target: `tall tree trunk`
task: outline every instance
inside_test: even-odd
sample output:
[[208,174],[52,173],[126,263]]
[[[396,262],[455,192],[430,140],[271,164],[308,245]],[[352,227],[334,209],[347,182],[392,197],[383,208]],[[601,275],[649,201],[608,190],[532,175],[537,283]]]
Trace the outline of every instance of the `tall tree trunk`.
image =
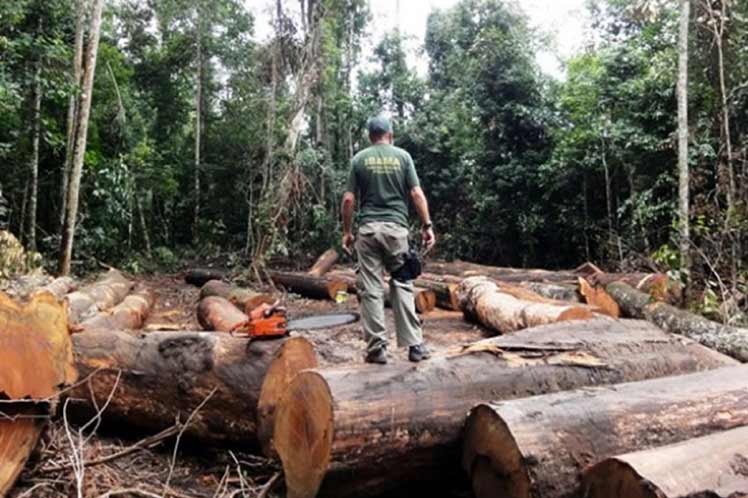
[[141,196],[136,194],[135,198],[140,224],[141,225],[143,238],[145,244],[147,257],[152,258],[152,248],[149,233],[148,227],[145,220],[144,211],[142,204]]
[[[31,185],[29,200],[29,212],[27,242],[28,249],[35,252],[37,248],[36,241],[37,209],[38,189],[39,156],[42,94],[41,81],[41,69],[42,63],[40,58],[36,64],[34,78],[33,99],[32,122],[32,147],[30,163]],[[39,24],[41,35],[41,20]]]
[[76,221],[78,211],[80,186],[87,139],[88,123],[90,112],[96,63],[100,34],[103,0],[94,0],[89,31],[89,40],[87,49],[82,91],[78,107],[78,122],[70,180],[68,191],[65,220],[63,226],[59,266],[59,271],[63,276],[70,273]]
[[687,276],[691,265],[690,251],[689,188],[690,179],[688,159],[688,141],[689,137],[688,120],[688,47],[690,11],[690,0],[680,0],[680,24],[678,49],[679,55],[677,90],[678,108],[678,160],[679,182],[679,215],[681,266]]
[[[62,233],[65,217],[71,165],[73,158],[77,124],[77,110],[78,97],[75,91],[69,97],[67,121],[67,125],[66,154],[62,172],[61,205],[59,223],[59,229]],[[84,29],[85,7],[86,0],[76,0],[76,12],[75,35],[73,66],[73,84],[76,88],[80,87],[82,72],[83,46]]]
[[202,95],[203,65],[202,42],[202,35],[200,27],[198,27],[197,40],[197,67],[195,105],[196,109],[195,132],[195,149],[194,153],[195,157],[194,186],[194,202],[193,225],[192,229],[193,235],[193,243],[196,243],[198,239],[198,231],[200,203],[200,185],[201,141],[201,129]]

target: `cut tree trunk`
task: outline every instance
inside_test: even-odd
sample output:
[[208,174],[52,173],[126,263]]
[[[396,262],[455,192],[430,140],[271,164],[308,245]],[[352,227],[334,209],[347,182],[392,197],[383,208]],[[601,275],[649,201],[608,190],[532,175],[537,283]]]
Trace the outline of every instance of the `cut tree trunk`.
[[203,329],[208,331],[231,332],[248,322],[249,317],[228,300],[224,298],[216,296],[209,296],[200,300],[197,310],[197,317],[199,322]]
[[625,316],[636,318],[645,318],[667,331],[688,337],[706,346],[721,352],[742,362],[748,362],[748,330],[720,324],[697,315],[662,302],[652,302],[650,296],[634,289],[625,283],[618,282],[608,285],[606,290],[617,302]]
[[202,299],[213,296],[221,297],[228,300],[238,308],[243,311],[248,312],[263,304],[273,304],[276,299],[270,294],[262,293],[249,289],[242,288],[219,280],[210,280],[201,288],[200,297]]
[[[417,312],[423,314],[431,311],[438,305],[438,296],[434,289],[418,285],[419,279],[414,282],[414,298]],[[336,270],[327,273],[327,277],[345,282],[348,292],[352,294],[358,294],[356,283],[357,278],[355,272],[351,270]],[[391,308],[390,291],[389,283],[385,282],[383,291],[385,306]],[[435,282],[434,288],[439,287],[441,283]]]
[[58,301],[62,301],[66,295],[74,290],[76,285],[75,281],[69,277],[59,277],[54,280],[45,286],[40,288],[34,292],[34,294],[44,292],[51,293]]
[[212,269],[191,269],[186,272],[184,278],[186,283],[199,287],[203,286],[211,280],[223,280],[227,278],[227,273],[224,271]]
[[579,292],[585,299],[586,303],[592,306],[605,311],[605,314],[614,318],[619,318],[621,313],[620,308],[616,301],[608,294],[604,287],[600,287],[592,286],[584,277],[579,277]]
[[493,279],[511,283],[528,282],[547,282],[564,283],[574,285],[577,281],[578,274],[572,271],[554,271],[535,269],[523,269],[496,267],[483,265],[461,261],[455,261],[450,263],[438,262],[430,262],[425,265],[425,270],[429,273],[440,275],[448,275],[464,277],[485,276]]
[[565,322],[526,330],[476,343],[420,364],[396,363],[386,367],[361,365],[304,371],[294,376],[286,371],[285,376],[293,379],[276,408],[272,443],[283,464],[290,498],[312,498],[319,492],[321,496],[350,496],[373,495],[403,483],[430,479],[449,470],[459,451],[459,437],[466,413],[474,404],[486,399],[515,398],[597,384],[607,384],[671,375],[734,364],[733,360],[694,343],[665,333],[647,322],[597,319],[584,322]]
[[669,444],[748,424],[748,367],[740,365],[680,376],[629,383],[606,388],[579,390],[496,403],[481,404],[472,410],[465,425],[462,465],[471,478],[476,498],[499,496],[510,498],[531,497],[556,498],[572,496],[579,490],[581,469],[609,456],[665,444]]
[[292,292],[308,298],[319,299],[329,299],[334,300],[339,292],[347,292],[348,288],[348,284],[344,281],[339,279],[327,277],[314,277],[303,274],[288,272],[270,271],[269,275],[275,285],[285,288],[288,292]]
[[623,282],[640,291],[650,295],[653,299],[670,303],[675,303],[680,302],[682,291],[679,285],[671,282],[667,275],[659,273],[596,273],[584,277],[592,286],[596,287],[605,288],[612,283],[617,282]]
[[204,332],[152,332],[144,335],[123,331],[101,330],[73,334],[73,344],[77,368],[82,378],[90,377],[88,381],[72,390],[69,401],[77,408],[77,419],[88,420],[95,406],[101,406],[114,392],[103,416],[108,423],[125,423],[131,427],[149,431],[159,431],[172,426],[177,417],[183,422],[206,398],[210,398],[194,416],[186,431],[187,435],[208,444],[225,444],[244,448],[256,445],[256,409],[261,386],[270,361],[283,340],[252,341],[223,334]]
[[484,277],[469,277],[462,282],[458,291],[460,306],[466,317],[500,333],[507,333],[535,326],[562,321],[591,319],[594,315],[592,309],[580,304],[561,303],[545,299],[521,288],[508,288]]
[[144,286],[141,286],[132,293],[125,297],[123,301],[109,310],[100,313],[82,322],[79,326],[84,330],[97,330],[101,329],[110,330],[134,330],[142,328],[150,311],[154,304],[155,300],[155,295],[152,289]]
[[455,283],[441,282],[421,278],[415,280],[414,283],[416,287],[430,291],[434,294],[435,300],[435,304],[441,308],[454,311],[460,311],[458,293],[459,285]]
[[329,249],[322,254],[315,263],[308,273],[311,277],[321,277],[327,273],[338,260],[339,256],[335,249]]
[[70,336],[68,331],[65,308],[51,295],[46,293],[36,295],[25,305],[19,305],[0,292],[0,314],[3,324],[0,330],[0,405],[0,496],[4,496],[12,487],[37,443],[60,389],[72,384],[76,380]]
[[582,484],[583,496],[591,498],[694,498],[698,496],[709,496],[717,498],[727,498],[748,494],[748,427],[742,427],[683,442],[606,459],[585,471]]
[[132,282],[128,280],[117,270],[110,270],[94,283],[69,294],[66,296],[70,324],[77,324],[84,320],[89,318],[100,311],[104,311],[120,303],[128,294],[133,286]]

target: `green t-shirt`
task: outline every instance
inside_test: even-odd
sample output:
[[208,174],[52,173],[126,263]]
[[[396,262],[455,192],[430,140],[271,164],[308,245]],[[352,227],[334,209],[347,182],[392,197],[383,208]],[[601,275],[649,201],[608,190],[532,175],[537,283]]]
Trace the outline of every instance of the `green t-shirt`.
[[375,221],[393,222],[408,227],[408,203],[412,189],[420,185],[413,161],[409,153],[404,150],[388,144],[377,144],[360,151],[352,160],[348,188],[360,201],[360,224]]

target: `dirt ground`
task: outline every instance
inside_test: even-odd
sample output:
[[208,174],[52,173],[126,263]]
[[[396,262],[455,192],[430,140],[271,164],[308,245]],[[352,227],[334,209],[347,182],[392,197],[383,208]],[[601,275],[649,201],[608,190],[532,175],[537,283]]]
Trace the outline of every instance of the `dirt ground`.
[[[115,430],[116,437],[96,431],[98,425],[95,420],[86,431],[70,426],[62,418],[52,422],[45,434],[37,452],[27,466],[9,498],[106,498],[110,497],[183,498],[244,498],[266,496],[283,496],[283,483],[277,464],[254,455],[217,448],[196,447],[172,437],[147,445],[143,441],[122,439],[126,434]],[[200,330],[195,313],[199,297],[199,289],[185,283],[181,274],[131,275],[134,280],[151,286],[156,291],[157,299],[144,327],[144,331],[167,330]],[[360,322],[334,329],[292,332],[307,338],[320,347],[322,366],[338,364],[363,362],[365,343]],[[482,329],[464,321],[461,313],[437,309],[423,316],[425,341],[435,354],[489,336]],[[287,307],[290,319],[323,313],[358,311],[357,297],[352,295],[346,303],[303,299],[298,296],[277,293]],[[407,361],[407,350],[396,346],[392,312],[387,308],[386,313],[390,345],[390,357],[393,362]],[[80,461],[94,462],[113,455],[117,458],[80,469]],[[456,496],[463,494],[443,491],[442,496]]]

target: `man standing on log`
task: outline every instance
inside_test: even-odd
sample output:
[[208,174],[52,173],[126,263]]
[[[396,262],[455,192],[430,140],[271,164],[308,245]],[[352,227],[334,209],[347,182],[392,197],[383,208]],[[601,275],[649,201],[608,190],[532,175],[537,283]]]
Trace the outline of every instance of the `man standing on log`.
[[[412,277],[408,274],[406,262],[409,250],[408,235],[408,204],[411,199],[422,222],[422,239],[425,249],[429,250],[436,243],[426,198],[420,184],[413,161],[408,152],[392,145],[393,135],[391,123],[385,117],[373,117],[367,123],[371,146],[359,152],[352,160],[348,187],[342,201],[343,225],[343,248],[350,253],[354,243],[360,267],[357,281],[364,332],[368,344],[366,362],[385,364],[387,343],[384,308],[384,289],[383,270],[387,270],[392,277],[390,281],[390,298],[395,318],[398,347],[409,347],[409,360],[417,362],[430,357],[424,344],[420,320],[416,314]],[[360,225],[356,241],[352,231],[356,195],[360,200]]]

